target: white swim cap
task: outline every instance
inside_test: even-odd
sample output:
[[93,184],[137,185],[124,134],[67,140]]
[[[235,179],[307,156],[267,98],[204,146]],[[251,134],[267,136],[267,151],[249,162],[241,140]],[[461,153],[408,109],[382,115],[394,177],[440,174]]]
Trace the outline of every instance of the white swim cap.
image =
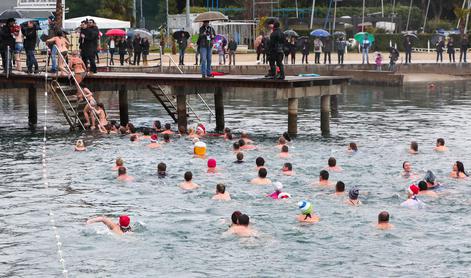
[[280,182],[275,182],[274,181],[273,186],[276,191],[280,191],[280,193],[283,188],[283,184]]

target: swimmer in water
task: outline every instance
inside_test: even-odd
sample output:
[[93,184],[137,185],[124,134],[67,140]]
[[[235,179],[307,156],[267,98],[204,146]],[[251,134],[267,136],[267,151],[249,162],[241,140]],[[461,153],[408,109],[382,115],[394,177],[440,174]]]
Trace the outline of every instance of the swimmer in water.
[[239,164],[244,163],[244,156],[242,152],[240,152],[236,154],[236,158],[237,160],[233,163],[235,163]]
[[166,133],[162,133],[163,135],[163,139],[164,139],[163,143],[170,143],[170,134]]
[[436,143],[436,147],[434,149],[435,151],[440,152],[444,152],[448,150],[448,149],[445,145],[445,140],[442,138],[438,138]]
[[242,139],[241,138],[238,142],[240,147],[240,150],[251,150],[256,149],[256,146],[250,145],[249,145]]
[[432,171],[428,170],[425,175],[424,177],[424,181],[427,183],[427,187],[430,189],[438,188],[437,187],[441,185],[436,181],[436,177]]
[[167,176],[166,169],[167,167],[165,163],[161,162],[157,165],[157,170],[158,178],[165,178]]
[[267,168],[263,165],[265,165],[265,161],[263,157],[257,157],[255,163],[256,161],[256,169],[257,171],[261,169],[261,168],[265,168],[265,169]]
[[280,158],[289,158],[290,156],[290,154],[288,152],[289,149],[287,145],[283,145],[285,146],[282,146],[281,151],[279,155]]
[[286,140],[283,136],[278,139],[278,143],[277,147],[280,149],[287,144],[287,141]]
[[288,132],[284,132],[282,135],[285,139],[287,142],[291,142],[291,137],[290,137]]
[[296,217],[299,222],[308,223],[312,224],[313,223],[319,222],[320,218],[317,215],[313,214],[313,208],[311,203],[307,201],[301,201],[298,203],[298,207],[301,211],[301,214]]
[[249,136],[247,132],[243,131],[241,134],[241,138],[247,145],[255,143],[250,139],[249,140]]
[[291,197],[290,194],[287,193],[282,191],[283,189],[283,184],[280,182],[274,182],[273,185],[275,191],[272,193],[267,195],[267,197],[269,197],[273,199],[286,199]]
[[414,184],[412,184],[407,190],[408,195],[408,199],[402,203],[401,204],[402,207],[410,208],[415,209],[421,209],[425,207],[425,204],[417,198],[417,194],[419,194],[419,188]]
[[239,153],[240,151],[240,146],[238,142],[234,142],[233,145],[233,152],[235,153]]
[[453,166],[451,174],[450,172],[450,177],[455,178],[461,179],[466,178],[469,176],[466,172],[463,163],[457,160]]
[[376,224],[377,229],[384,230],[388,230],[394,227],[393,226],[393,225],[389,223],[389,219],[390,217],[388,212],[387,211],[383,211],[379,213],[378,217],[378,221],[377,226]]
[[193,128],[189,128],[188,131],[188,138],[194,139],[192,138],[198,138],[200,137],[196,134],[194,129]]
[[137,134],[138,136],[137,131],[135,127],[132,123],[128,123],[126,126],[127,132],[127,134],[136,135],[137,137]]
[[204,125],[202,124],[198,124],[197,128],[196,129],[196,133],[200,138],[206,136],[206,129]]
[[161,133],[163,131],[162,128],[161,122],[159,120],[155,120],[157,121],[154,121],[153,126],[153,130],[158,133]]
[[349,190],[349,199],[345,200],[345,203],[352,206],[358,206],[362,204],[360,200],[358,199],[359,195],[359,191],[357,187],[354,187]]
[[328,160],[328,166],[325,168],[324,169],[328,171],[339,172],[343,171],[343,169],[339,166],[337,166],[337,163],[335,158],[334,157],[330,157]]
[[165,126],[165,130],[161,133],[164,134],[174,134],[174,133],[171,129],[171,125],[170,123],[166,123]]
[[209,159],[208,160],[207,164],[208,170],[207,168],[207,173],[216,173],[217,171],[217,167],[216,169],[217,164],[215,159],[211,158]]
[[427,188],[427,183],[424,181],[420,181],[418,184],[419,189],[419,193],[416,195],[423,195],[437,198],[438,196],[438,194],[432,190],[429,190],[428,186]]
[[406,161],[404,161],[403,164],[403,171],[401,172],[401,176],[407,179],[417,179],[417,174],[412,172],[412,166],[410,162]]
[[147,145],[147,147],[152,149],[157,148],[161,147],[160,146],[160,145],[157,141],[158,137],[157,134],[153,134],[150,138],[150,144]]
[[113,166],[112,170],[115,171],[119,169],[119,167],[125,166],[124,165],[124,160],[120,157],[118,157],[115,162],[115,166]]
[[224,137],[223,135],[224,140],[232,140],[233,138],[233,136],[230,129],[226,127],[225,129],[224,127]]
[[120,235],[124,235],[126,233],[131,232],[130,220],[129,216],[125,215],[121,215],[119,218],[119,222],[115,223],[109,218],[102,216],[91,219],[89,219],[86,223],[87,225],[95,223],[101,222],[107,226],[110,230],[116,234]]
[[240,215],[241,215],[243,214],[239,211],[234,211],[231,216],[232,225],[231,223],[230,227],[237,225],[239,225],[239,219]]
[[335,190],[335,195],[342,195],[342,197],[345,193],[345,186],[344,182],[340,181],[339,180],[336,184],[335,188],[336,192]]
[[282,170],[283,175],[289,176],[293,176],[294,174],[293,167],[292,169],[292,164],[288,162],[287,162],[285,163],[284,164]]
[[333,186],[333,184],[330,180],[329,182],[329,172],[325,170],[321,170],[319,176],[319,182],[318,180],[317,185],[324,186]]
[[238,236],[245,237],[249,237],[254,236],[257,234],[249,227],[249,223],[250,221],[249,216],[245,214],[241,214],[238,218],[238,224],[230,227],[229,232]]
[[193,190],[199,188],[199,185],[198,185],[192,181],[193,176],[191,171],[187,171],[186,173],[185,171],[184,177],[185,181],[180,184],[180,187],[185,190]]
[[347,151],[351,153],[356,153],[358,150],[358,148],[355,142],[353,142],[349,143],[349,145]]
[[137,142],[138,142],[138,136],[135,134],[134,134],[130,136],[130,141],[134,143]]
[[411,154],[418,154],[418,143],[416,141],[412,141],[410,145],[409,152]]
[[270,179],[267,178],[267,170],[264,168],[260,168],[258,172],[258,177],[251,180],[251,184],[258,185],[268,185],[272,183]]
[[231,200],[230,194],[227,191],[226,193],[226,188],[224,184],[221,183],[216,185],[216,194],[211,198],[214,200],[218,200],[227,201]]
[[132,181],[135,179],[131,176],[127,175],[127,171],[126,167],[122,166],[118,168],[118,175],[117,179],[121,181],[125,181],[127,182]]
[[84,143],[82,139],[78,139],[75,144],[75,151],[79,152],[86,151],[86,148]]
[[149,128],[145,127],[142,130],[143,136],[142,134],[141,139],[151,139],[150,130]]

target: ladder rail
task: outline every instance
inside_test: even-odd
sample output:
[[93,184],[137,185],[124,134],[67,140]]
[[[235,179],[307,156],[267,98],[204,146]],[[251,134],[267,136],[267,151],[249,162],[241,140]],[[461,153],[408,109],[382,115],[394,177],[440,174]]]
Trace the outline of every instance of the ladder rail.
[[[78,120],[78,122],[83,130],[85,130],[85,127],[82,122],[79,116],[77,111],[73,108],[73,106],[70,102],[62,87],[61,88],[60,84],[55,80],[52,82],[55,83],[57,87],[60,91],[64,97],[72,111],[75,115],[76,120]],[[62,100],[61,103],[62,105]]]
[[[174,112],[172,112],[169,108],[164,102],[157,92],[155,90],[156,88],[150,85],[148,87],[149,89],[154,95],[164,108],[174,121],[176,124],[177,120],[177,119]],[[158,86],[157,89],[160,90],[160,86]],[[173,108],[173,104],[170,102],[172,105]],[[176,107],[175,110],[176,112]]]
[[211,109],[207,103],[197,90],[196,89],[196,94],[202,102],[206,107],[210,113],[210,115],[215,116],[215,114]]
[[51,86],[50,86],[53,93],[54,98],[59,105],[61,110],[63,113],[67,121],[72,129],[74,129],[76,128],[65,108],[65,106],[60,98],[53,87]]

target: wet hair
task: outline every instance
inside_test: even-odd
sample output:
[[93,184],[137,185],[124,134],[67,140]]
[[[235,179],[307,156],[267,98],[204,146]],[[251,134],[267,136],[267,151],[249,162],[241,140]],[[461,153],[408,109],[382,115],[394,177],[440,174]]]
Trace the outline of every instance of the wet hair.
[[418,184],[418,186],[421,192],[422,191],[428,190],[428,187],[426,182],[424,181],[420,181]]
[[145,127],[147,128],[143,128],[143,135],[148,136],[150,135],[150,131],[149,128]]
[[118,176],[125,175],[127,171],[126,168],[127,167],[122,166],[118,168]]
[[466,176],[467,176],[469,175],[465,172],[464,165],[462,162],[458,161],[456,161],[457,169],[457,174],[458,176],[460,172],[464,174]]
[[274,28],[279,28],[280,26],[280,22],[279,21],[275,21],[273,24]]
[[340,181],[339,180],[336,184],[336,192],[344,192],[345,190],[345,186],[344,182]]
[[119,128],[119,132],[124,135],[128,132],[127,131],[126,127],[123,126]]
[[320,177],[324,180],[328,180],[329,178],[329,172],[325,170],[321,170],[320,173]]
[[237,153],[236,157],[238,161],[242,161],[244,157],[243,153],[242,152],[238,152],[240,153]]
[[108,134],[110,134],[111,130],[113,126],[114,125],[112,125],[109,123],[104,126],[104,127]]
[[166,123],[165,125],[165,129],[168,130],[172,129],[171,128],[171,124],[170,123]]
[[350,149],[354,151],[358,151],[358,150],[357,146],[355,142],[353,142],[349,143],[349,145]]
[[415,150],[413,151],[418,152],[418,143],[416,141],[412,141],[410,145],[410,149]]
[[437,145],[442,146],[446,145],[445,144],[445,140],[442,138],[438,138],[437,141]]
[[231,216],[232,223],[235,224],[239,224],[239,217],[243,214],[239,211],[234,211]]
[[291,142],[291,138],[288,133],[289,132],[284,132],[282,136],[286,141]]
[[162,127],[161,122],[159,120],[155,120],[157,121],[154,121],[154,127],[157,129],[161,129]]
[[336,159],[334,157],[330,157],[328,160],[328,166],[331,167],[335,167],[336,165]]
[[131,135],[130,140],[132,142],[138,141],[137,140],[137,135]]
[[97,107],[101,108],[103,111],[105,115],[106,118],[107,116],[107,114],[103,103],[99,102],[101,103],[97,103]]
[[281,145],[285,145],[286,144],[286,140],[283,136],[278,139],[278,143]]
[[408,161],[404,161],[402,167],[404,170],[405,168],[405,164],[410,162]]
[[128,123],[127,126],[128,130],[129,128],[130,133],[135,133],[136,131],[136,129],[132,123]]
[[389,222],[389,213],[387,211],[383,211],[379,213],[378,218],[378,222]]
[[234,150],[238,150],[240,147],[239,143],[238,142],[234,142],[233,144],[233,148]]
[[288,162],[286,162],[285,164],[284,162],[284,167],[288,168],[289,171],[293,170],[292,169],[292,164]]
[[157,168],[158,172],[165,172],[167,167],[165,163],[161,162],[157,165]]
[[120,157],[119,156],[116,160],[116,165],[119,166],[123,166],[124,164],[124,160]]
[[245,145],[245,141],[242,139],[241,138],[238,142],[239,146],[241,147]]
[[287,153],[289,149],[287,145],[283,145],[281,149],[281,152]]
[[170,142],[170,135],[168,134],[164,134],[163,137],[165,142]]
[[178,130],[179,134],[185,135],[186,133],[187,135],[187,131],[185,127],[184,126],[180,126],[179,128],[178,126]]
[[241,138],[248,138],[248,133],[244,131],[242,132],[241,133]]
[[226,133],[226,138],[230,140],[234,139],[233,138],[233,136],[231,132],[227,132],[229,133]]
[[267,172],[266,168],[260,168],[258,172],[258,176],[261,178],[266,178],[267,174]]
[[224,129],[224,133],[230,133],[231,132],[230,128],[226,127]]
[[221,184],[217,184],[216,187],[216,191],[219,193],[224,194],[225,192],[225,185],[220,183]]
[[187,182],[192,180],[192,173],[191,171],[187,171],[186,173],[185,171],[184,178],[186,182],[187,180]]
[[264,158],[262,157],[257,157],[255,162],[256,162],[257,167],[259,167],[264,166],[265,162]]
[[238,217],[239,225],[248,226],[249,224],[249,216],[245,214],[243,214]]

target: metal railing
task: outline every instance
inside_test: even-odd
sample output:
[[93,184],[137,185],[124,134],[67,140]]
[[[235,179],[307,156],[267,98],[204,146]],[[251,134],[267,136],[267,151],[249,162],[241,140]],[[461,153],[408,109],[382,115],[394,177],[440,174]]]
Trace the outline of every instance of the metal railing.
[[180,74],[184,74],[184,72],[180,69],[179,65],[175,62],[171,55],[167,54],[164,55],[164,56],[169,58],[169,67],[170,67],[172,63],[173,63],[176,68],[177,68],[180,73]]
[[[78,114],[73,107],[64,91],[58,82],[56,80],[52,82],[54,82],[58,85],[57,86],[61,92],[67,102],[69,106],[72,110],[72,111],[75,115],[79,115]],[[85,127],[82,122],[78,116],[76,116],[76,120],[77,119],[79,123],[83,130]],[[64,106],[61,99],[59,97],[58,99],[62,106]],[[68,118],[70,118],[70,116],[66,113]]]

